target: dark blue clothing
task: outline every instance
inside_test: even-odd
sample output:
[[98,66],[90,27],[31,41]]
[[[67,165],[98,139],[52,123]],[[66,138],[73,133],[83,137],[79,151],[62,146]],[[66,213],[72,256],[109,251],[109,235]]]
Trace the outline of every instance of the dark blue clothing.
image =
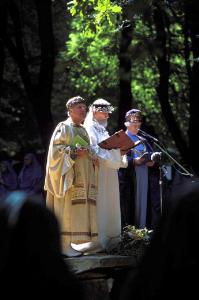
[[[119,169],[120,195],[122,227],[129,225],[135,225],[135,228],[154,227],[159,214],[159,195],[158,176],[153,177],[152,175],[150,179],[149,173],[154,175],[156,173],[151,171],[156,169],[157,167],[148,167],[145,163],[141,165],[134,165],[134,160],[141,157],[144,153],[148,155],[149,161],[153,150],[152,146],[148,143],[146,139],[138,135],[133,135],[131,132],[127,131],[128,136],[135,142],[142,139],[142,143],[130,150],[127,155],[128,161],[128,167],[124,169]],[[151,190],[153,194],[150,193]]]
[[12,166],[11,162],[7,160],[3,160],[5,161],[1,161],[0,166],[0,199],[2,199],[8,196],[9,194],[10,193],[17,189],[17,175]]

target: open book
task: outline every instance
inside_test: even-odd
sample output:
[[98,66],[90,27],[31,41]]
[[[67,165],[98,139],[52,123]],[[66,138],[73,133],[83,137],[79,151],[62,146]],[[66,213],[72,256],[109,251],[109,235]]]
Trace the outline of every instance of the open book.
[[133,142],[127,134],[121,129],[120,131],[116,132],[105,140],[97,144],[102,148],[110,150],[113,149],[118,149],[118,148],[123,151],[127,151],[141,143],[141,141],[139,141]]

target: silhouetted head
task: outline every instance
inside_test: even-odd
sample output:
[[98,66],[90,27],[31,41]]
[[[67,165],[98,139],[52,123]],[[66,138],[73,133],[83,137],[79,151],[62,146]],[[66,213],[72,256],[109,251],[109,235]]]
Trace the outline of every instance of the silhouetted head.
[[9,296],[13,295],[27,298],[27,292],[32,296],[55,296],[60,297],[60,294],[69,290],[80,298],[81,292],[78,281],[71,272],[63,259],[61,252],[60,231],[58,222],[54,214],[46,207],[40,204],[32,197],[27,197],[26,193],[18,191],[9,195],[2,203],[0,207],[0,275],[1,289]]

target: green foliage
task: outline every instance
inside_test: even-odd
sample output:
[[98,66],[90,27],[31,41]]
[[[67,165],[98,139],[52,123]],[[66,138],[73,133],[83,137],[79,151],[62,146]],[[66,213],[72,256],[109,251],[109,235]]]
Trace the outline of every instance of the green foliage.
[[70,83],[77,92],[89,95],[89,97],[95,97],[97,93],[101,93],[105,86],[107,91],[116,88],[118,82],[117,71],[118,60],[113,46],[115,45],[115,33],[112,29],[112,25],[106,28],[106,32],[104,27],[97,33],[85,29],[83,21],[76,17],[72,22],[72,30],[66,43],[66,51],[62,53],[62,57],[65,61],[68,71],[68,75],[71,79]]
[[125,227],[124,226],[121,238],[121,240],[116,244],[111,247],[110,245],[106,251],[110,254],[115,255],[134,256],[138,261],[142,259],[145,252],[150,243],[153,234],[153,230],[148,230],[147,228],[139,229],[134,226],[130,225],[129,225]]
[[[185,43],[183,26],[184,22],[184,16],[183,7],[180,2],[174,1],[130,0],[75,0],[68,2],[61,1],[54,1],[53,5],[54,23],[54,31],[57,55],[56,60],[52,98],[52,112],[56,121],[66,117],[65,98],[79,94],[86,97],[89,101],[93,101],[95,97],[105,97],[117,106],[119,91],[119,80],[121,76],[119,72],[119,62],[118,58],[119,52],[121,32],[126,27],[133,25],[133,38],[131,46],[128,50],[132,59],[132,86],[133,104],[141,108],[145,114],[148,122],[167,137],[166,125],[162,115],[156,89],[159,82],[159,75],[157,65],[157,60],[162,54],[162,50],[156,39],[156,30],[153,17],[154,4],[161,9],[166,21],[165,28],[170,69],[169,80],[169,102],[174,116],[186,139],[189,119],[189,103],[190,99],[187,69],[192,68],[195,61],[199,58],[193,58],[190,42],[190,37],[187,37],[190,49],[187,57],[185,59]],[[5,128],[0,141],[2,150],[13,153],[13,151],[17,152],[20,148],[40,144],[37,134],[37,128],[31,106],[26,97],[18,69],[13,61],[6,61],[4,70],[2,93],[0,117],[1,127]],[[25,44],[28,67],[31,71],[31,81],[36,85],[38,77],[40,58],[40,51],[36,15],[33,1],[24,1],[22,6],[18,5],[19,9],[23,8],[20,14],[23,21],[23,40]],[[10,38],[14,41],[14,29],[11,21],[8,27]],[[66,10],[69,15],[65,18],[64,14]],[[63,46],[66,39],[66,46],[63,52]],[[115,117],[114,122],[118,122]]]
[[158,79],[158,73],[153,71],[156,69],[155,66],[152,66],[150,61],[145,61],[142,66],[134,67],[133,72],[134,70],[134,78],[132,82],[132,92],[136,101],[139,105],[143,111],[147,112],[149,115],[151,112],[159,114],[158,113],[160,112],[160,107],[157,102],[155,85],[156,86]]
[[152,236],[153,231],[146,228],[146,227],[142,229],[136,228],[136,227],[132,225],[128,225],[123,228],[124,234],[125,235],[126,235],[133,240],[138,240],[142,239],[146,241],[150,241],[150,240]]
[[[134,33],[134,37],[132,41],[131,47],[132,63],[132,93],[135,105],[141,109],[146,118],[146,123],[152,125],[156,129],[160,128],[165,130],[165,126],[164,122],[160,116],[161,109],[157,97],[156,87],[158,86],[159,76],[156,64],[155,57],[158,53],[157,46],[155,42],[155,34],[154,29],[149,27],[147,23],[143,22],[143,18],[140,17],[136,19]],[[158,129],[156,134],[159,134]]]
[[81,0],[73,0],[68,3],[68,9],[69,9],[72,16],[79,16],[82,20],[86,18],[91,22],[86,22],[86,31],[90,31],[88,30],[95,31],[101,30],[101,26],[105,25],[107,24],[112,26],[114,23],[116,14],[121,14],[122,10],[121,6],[118,5],[114,3],[109,0],[87,0],[89,1]]
[[[132,93],[136,104],[142,109],[146,116],[146,121],[154,127],[158,135],[164,139],[168,134],[166,125],[161,113],[161,109],[156,89],[159,82],[159,73],[157,67],[157,59],[162,56],[162,51],[156,40],[156,32],[152,23],[147,22],[142,18],[137,18],[135,25],[135,32],[132,44],[131,52],[134,59],[132,61]],[[182,27],[183,26],[176,22],[170,26],[168,34],[169,34],[170,52],[168,57],[170,65],[169,90],[169,101],[172,111],[185,139],[187,139],[188,122],[189,118],[188,91],[187,87],[188,85],[188,79],[184,56],[184,41]]]
[[[157,59],[162,56],[162,51],[161,46],[157,42],[156,29],[154,25],[153,14],[153,1],[142,0],[126,1],[116,1],[96,0],[82,1],[74,0],[67,5],[72,15],[71,32],[66,43],[66,50],[62,55],[67,66],[67,77],[70,78],[70,85],[75,92],[86,95],[87,99],[90,99],[100,95],[111,95],[111,99],[117,106],[119,87],[118,85],[121,74],[119,74],[119,59],[118,61],[120,35],[121,31],[126,26],[133,24],[133,39],[129,51],[132,58],[132,85],[133,105],[142,109],[146,117],[146,121],[152,125],[157,130],[157,134],[168,136],[166,125],[161,113],[161,109],[156,89],[159,82],[159,75],[157,65]],[[169,6],[161,1],[160,6],[167,16],[168,25],[165,29],[167,34],[167,46],[170,50],[168,59],[170,64],[169,93],[169,101],[173,113],[180,128],[185,129],[182,134],[186,137],[186,131],[188,127],[188,92],[187,88],[188,82],[184,54],[184,40],[181,22],[181,12],[177,12],[179,19],[174,18]]]

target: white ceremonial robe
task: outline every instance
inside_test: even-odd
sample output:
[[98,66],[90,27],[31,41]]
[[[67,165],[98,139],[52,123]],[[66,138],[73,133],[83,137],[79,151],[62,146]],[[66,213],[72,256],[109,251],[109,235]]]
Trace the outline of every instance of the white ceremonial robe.
[[97,208],[97,216],[98,238],[99,241],[105,249],[109,241],[114,238],[120,238],[121,234],[121,221],[120,200],[119,193],[118,170],[121,167],[127,167],[127,161],[126,156],[121,156],[119,149],[108,150],[100,148],[97,144],[109,137],[108,132],[105,127],[101,125],[98,122],[94,121],[89,124],[85,123],[85,126],[90,138],[90,143],[99,159],[100,165],[99,163],[98,185]]

